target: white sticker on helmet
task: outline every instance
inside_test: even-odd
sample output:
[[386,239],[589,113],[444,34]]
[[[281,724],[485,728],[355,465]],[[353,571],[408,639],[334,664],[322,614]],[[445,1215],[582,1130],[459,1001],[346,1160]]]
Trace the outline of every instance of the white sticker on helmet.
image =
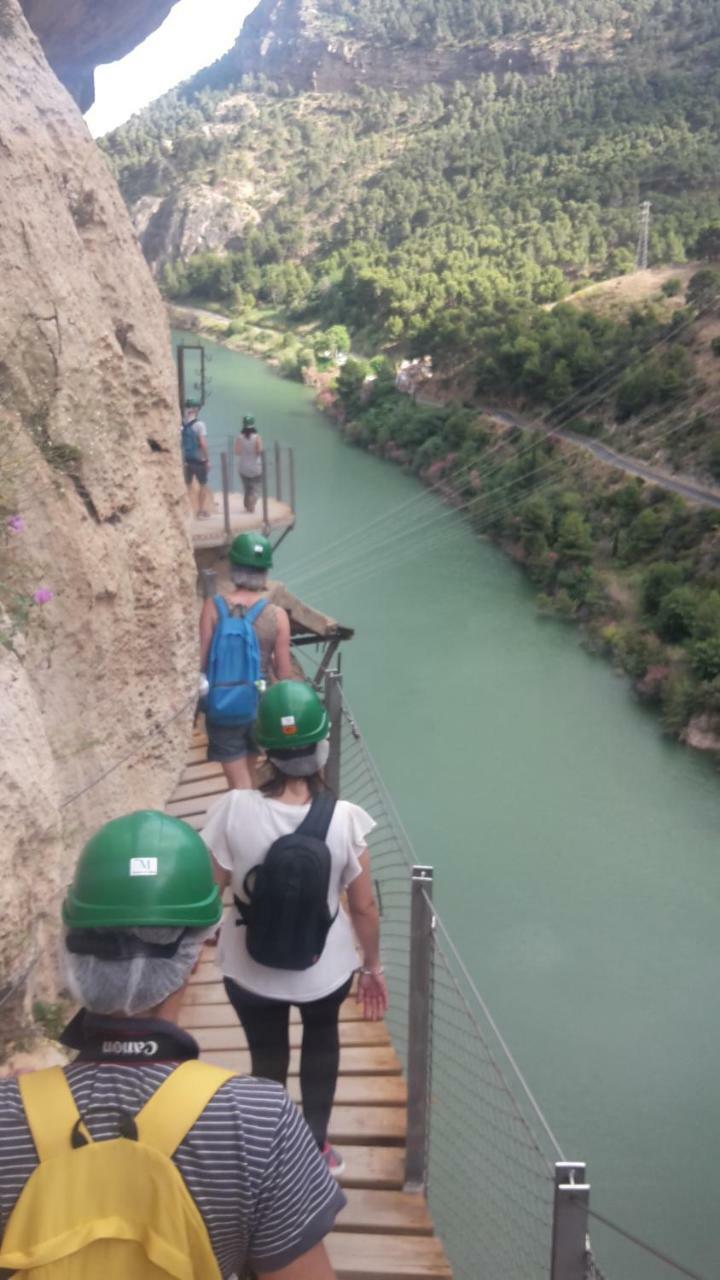
[[130,859],[130,877],[141,876],[157,876],[158,872],[158,859],[155,857],[134,857]]

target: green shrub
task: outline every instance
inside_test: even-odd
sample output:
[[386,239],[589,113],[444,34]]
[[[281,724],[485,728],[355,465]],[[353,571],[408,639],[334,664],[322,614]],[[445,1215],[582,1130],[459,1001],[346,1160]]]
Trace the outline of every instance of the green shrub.
[[643,576],[641,588],[641,601],[644,612],[652,616],[656,614],[665,596],[681,583],[683,574],[679,565],[667,562],[658,562],[649,568]]
[[685,726],[693,713],[695,700],[695,693],[693,685],[688,676],[681,672],[675,672],[669,678],[664,685],[661,697],[663,727],[667,733],[678,734]]
[[698,598],[696,590],[689,586],[680,586],[669,592],[663,599],[658,609],[656,629],[661,638],[671,644],[680,643],[692,634],[698,610]]
[[680,278],[676,277],[670,277],[669,279],[665,280],[661,286],[661,292],[667,297],[673,297],[678,295],[682,290],[682,282]]
[[720,633],[705,639],[694,640],[689,649],[690,662],[694,672],[702,681],[711,681],[720,676]]

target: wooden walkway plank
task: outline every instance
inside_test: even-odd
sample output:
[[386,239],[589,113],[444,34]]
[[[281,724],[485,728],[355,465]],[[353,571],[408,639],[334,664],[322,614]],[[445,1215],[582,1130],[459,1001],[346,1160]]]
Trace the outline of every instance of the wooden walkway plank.
[[427,1205],[423,1196],[399,1191],[381,1191],[348,1187],[345,1191],[348,1203],[337,1219],[335,1231],[382,1233],[390,1232],[402,1235],[432,1235],[433,1229]]
[[[384,1047],[390,1044],[388,1032],[383,1023],[359,1022],[340,1023],[340,1042],[342,1047]],[[244,1034],[237,1020],[233,1025],[206,1027],[199,1028],[193,1031],[194,1037],[202,1050],[241,1049],[245,1043]],[[302,1025],[293,1023],[290,1027],[290,1047],[300,1046],[302,1035]]]
[[403,1185],[405,1152],[403,1147],[359,1145],[351,1147],[345,1154],[346,1168],[340,1179],[342,1186],[380,1190],[401,1190]]
[[186,780],[182,779],[178,786],[174,795],[174,802],[197,797],[204,798],[210,797],[214,800],[218,794],[227,792],[227,785],[224,775],[220,774],[219,776],[208,776]]
[[452,1274],[440,1243],[432,1237],[399,1236],[394,1234],[364,1234],[338,1231],[331,1234],[327,1241],[328,1253],[339,1280],[451,1280]]
[[[371,1047],[341,1048],[340,1061],[340,1075],[385,1076],[401,1073],[401,1063],[393,1047]],[[245,1074],[251,1074],[250,1055],[248,1049],[225,1050],[206,1050],[201,1054],[204,1060],[216,1063]],[[299,1075],[299,1049],[292,1049],[290,1055],[289,1076]]]
[[[221,981],[204,985],[194,984],[186,993],[181,1017],[182,1025],[188,1029],[226,1025],[237,1025],[238,1021],[233,1009],[228,1002],[224,987]],[[340,1022],[363,1022],[362,1009],[354,998],[347,1000],[340,1006]],[[301,1013],[294,1005],[290,1012],[290,1021],[294,1024],[301,1024]]]

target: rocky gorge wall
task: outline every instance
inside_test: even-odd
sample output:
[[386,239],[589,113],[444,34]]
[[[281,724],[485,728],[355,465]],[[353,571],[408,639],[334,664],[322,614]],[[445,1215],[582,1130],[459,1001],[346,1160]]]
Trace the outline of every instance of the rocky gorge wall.
[[177,396],[164,309],[134,236],[122,199],[71,98],[53,73],[16,0],[0,0],[0,39],[4,55],[0,91],[0,434],[0,826],[0,1025],[5,1041],[22,1027],[36,992],[55,993],[54,962],[59,900],[81,844],[98,824],[133,808],[163,805],[176,780],[188,738],[196,680],[194,568],[179,453]]

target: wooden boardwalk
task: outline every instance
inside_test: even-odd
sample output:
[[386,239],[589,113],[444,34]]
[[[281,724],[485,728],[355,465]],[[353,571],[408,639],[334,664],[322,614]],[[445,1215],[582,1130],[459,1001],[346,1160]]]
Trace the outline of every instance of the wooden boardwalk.
[[[225,529],[223,508],[222,491],[213,493],[210,505],[210,514],[207,518],[199,519],[195,514],[191,521],[191,533],[195,550],[223,547],[228,541]],[[242,495],[233,492],[229,496],[229,513],[232,538],[241,532],[258,531],[262,528],[263,517],[262,500],[258,499],[256,510],[253,514],[244,511]],[[290,505],[275,498],[268,498],[268,522],[271,529],[278,530],[293,525],[295,517]]]
[[[328,1241],[328,1249],[339,1280],[451,1280],[452,1273],[440,1242],[435,1237],[424,1196],[403,1192],[406,1088],[400,1064],[384,1024],[364,1023],[352,997],[342,1007],[340,1075],[330,1127],[330,1140],[343,1151],[347,1169],[341,1180],[349,1201]],[[208,948],[190,984],[180,1022],[196,1037],[205,1059],[247,1073],[250,1069],[249,1052],[235,1014],[227,1002],[212,948]],[[195,733],[182,779],[167,809],[197,829],[203,826],[208,808],[227,787],[220,766],[205,763],[205,738]],[[301,1027],[297,1010],[292,1010],[289,1094],[299,1102],[299,1050]]]

